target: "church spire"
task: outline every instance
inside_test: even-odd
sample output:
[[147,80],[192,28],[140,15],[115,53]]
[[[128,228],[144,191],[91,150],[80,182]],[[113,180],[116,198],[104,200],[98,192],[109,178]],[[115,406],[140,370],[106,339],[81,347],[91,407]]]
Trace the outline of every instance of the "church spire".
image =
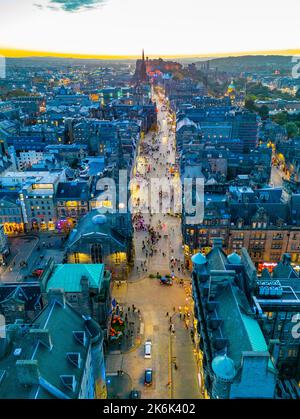
[[147,64],[145,58],[145,53],[143,48],[142,53],[142,59],[138,59],[136,63],[136,69],[134,77],[135,80],[140,83],[141,82],[146,82],[148,81],[147,68]]

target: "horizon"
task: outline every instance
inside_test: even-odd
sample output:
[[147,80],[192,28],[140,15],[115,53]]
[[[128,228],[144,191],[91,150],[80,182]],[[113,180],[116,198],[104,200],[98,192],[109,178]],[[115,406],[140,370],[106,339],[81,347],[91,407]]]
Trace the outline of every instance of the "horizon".
[[[1,55],[7,58],[17,59],[24,58],[50,58],[90,60],[134,60],[139,59],[141,55],[99,55],[62,52],[44,51],[19,50],[11,49],[5,49],[0,47],[0,55]],[[160,58],[165,59],[189,59],[193,58],[202,59],[233,58],[237,57],[258,56],[296,56],[300,56],[300,49],[287,49],[285,50],[252,51],[238,52],[229,52],[209,54],[173,54],[145,54],[150,59]]]

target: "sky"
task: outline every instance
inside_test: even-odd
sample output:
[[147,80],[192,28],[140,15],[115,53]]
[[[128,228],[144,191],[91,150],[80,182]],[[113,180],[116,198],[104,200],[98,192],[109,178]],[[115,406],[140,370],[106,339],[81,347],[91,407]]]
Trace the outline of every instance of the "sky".
[[300,0],[253,0],[249,1],[239,0],[176,0],[0,0],[0,48],[94,55],[139,55],[144,47],[146,55],[197,55],[236,52],[300,49]]

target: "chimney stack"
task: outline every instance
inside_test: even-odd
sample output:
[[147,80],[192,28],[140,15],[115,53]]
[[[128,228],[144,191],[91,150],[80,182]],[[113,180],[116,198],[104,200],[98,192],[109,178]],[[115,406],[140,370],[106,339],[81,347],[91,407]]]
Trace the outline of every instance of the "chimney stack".
[[216,237],[212,239],[213,244],[213,248],[218,247],[216,248],[221,248],[222,250],[223,243],[223,239],[220,237]]
[[290,265],[291,263],[291,258],[290,254],[286,253],[284,255],[283,253],[282,259],[282,263],[285,265]]
[[52,304],[56,302],[60,304],[63,307],[65,307],[66,301],[64,291],[63,289],[49,289],[47,296],[48,302],[48,304]]
[[17,372],[17,377],[20,384],[24,386],[29,386],[38,385],[39,383],[40,375],[38,366],[38,362],[35,360],[19,360],[16,362]]

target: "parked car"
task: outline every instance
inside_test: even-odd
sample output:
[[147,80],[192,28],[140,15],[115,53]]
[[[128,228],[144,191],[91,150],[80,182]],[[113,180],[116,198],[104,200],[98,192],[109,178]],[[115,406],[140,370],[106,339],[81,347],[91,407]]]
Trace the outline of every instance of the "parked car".
[[144,381],[144,385],[147,386],[151,386],[152,384],[153,376],[153,372],[151,368],[147,368],[145,371]]
[[148,339],[145,343],[144,348],[144,357],[147,359],[151,359],[152,342],[149,340]]

